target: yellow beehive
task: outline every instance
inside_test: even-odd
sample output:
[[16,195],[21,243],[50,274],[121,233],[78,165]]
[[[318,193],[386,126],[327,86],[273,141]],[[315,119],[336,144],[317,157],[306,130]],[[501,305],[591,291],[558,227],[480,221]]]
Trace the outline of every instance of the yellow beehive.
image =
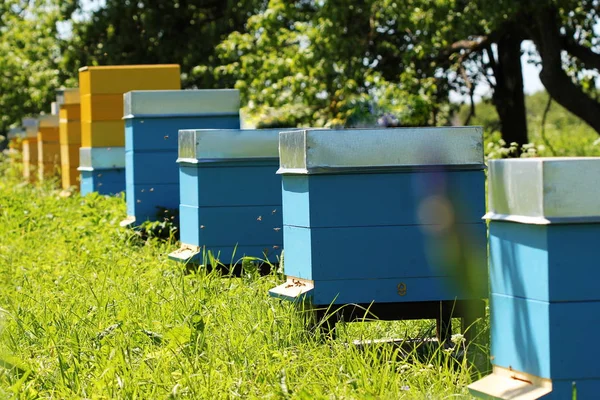
[[179,65],[171,64],[167,65],[137,65],[115,66],[98,66],[84,67],[79,70],[79,79],[81,102],[81,147],[121,147],[125,146],[123,115],[123,94],[133,90],[176,90],[181,88]]
[[81,96],[92,94],[122,94],[134,90],[169,90],[180,89],[181,85],[180,80],[180,66],[175,64],[168,64],[166,65],[135,65],[113,66],[96,66],[84,67],[79,70],[79,83]]
[[81,124],[81,131],[82,135],[81,140],[81,147],[125,147],[124,122],[122,119],[117,121],[105,121],[83,122]]
[[38,148],[37,137],[28,137],[23,140],[22,144],[23,148],[23,174],[24,178],[32,182],[36,180],[36,171],[38,163]]
[[37,138],[38,158],[38,176],[40,180],[44,180],[44,178],[56,175],[59,170],[60,162],[60,147],[59,120],[58,115],[45,115],[39,117],[39,125]]
[[63,190],[79,186],[79,173],[77,169],[79,166],[79,149],[81,146],[82,133],[81,135],[81,110],[79,89],[75,88],[73,89],[64,89],[57,91],[57,100],[60,106],[59,115],[60,156],[61,176]]

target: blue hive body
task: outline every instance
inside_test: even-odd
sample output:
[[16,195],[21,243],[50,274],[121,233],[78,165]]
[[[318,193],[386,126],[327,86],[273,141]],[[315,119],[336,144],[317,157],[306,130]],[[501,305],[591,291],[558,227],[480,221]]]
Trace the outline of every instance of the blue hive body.
[[[473,246],[483,250],[486,246],[486,227],[481,217],[485,212],[485,174],[481,170],[440,173],[422,172],[394,172],[303,175],[283,175],[283,182],[285,271],[286,275],[314,282],[313,301],[317,305],[380,302],[436,301],[487,297],[484,284],[477,293],[469,293],[470,288],[454,281],[453,271],[444,270],[429,254],[429,245],[434,239],[419,219],[419,207],[426,199],[442,189],[435,184],[435,179],[443,179],[457,202],[466,209],[458,222],[471,232]],[[407,289],[405,295],[399,297],[397,289],[398,283],[404,283]],[[483,282],[487,281],[484,262],[478,279]],[[420,182],[430,181],[429,190],[419,190]]]
[[[289,281],[270,292],[272,296],[293,299],[300,295],[309,296],[315,305],[420,302],[466,300],[487,297],[486,243],[486,227],[481,217],[485,212],[485,179],[480,128],[410,129],[282,132],[280,136],[281,169],[283,188],[285,271]],[[440,253],[449,246],[458,252],[471,248],[473,259],[452,262],[451,256]],[[418,147],[420,142],[429,143],[438,156],[430,157],[420,153]],[[448,146],[454,139],[465,146],[460,154]],[[449,241],[456,239],[465,247],[461,250]],[[302,284],[306,290],[297,290]]]
[[104,195],[113,195],[125,191],[125,165],[124,148],[120,147],[110,148],[81,148],[80,150],[80,166],[78,169],[81,175],[80,190],[82,196],[92,192],[97,192]]
[[180,238],[183,247],[169,256],[178,261],[203,263],[208,260],[208,251],[224,264],[236,264],[243,256],[267,259],[271,262],[278,262],[282,246],[281,178],[276,174],[279,164],[277,154],[277,130],[189,130],[180,132],[179,168],[180,190]]
[[164,210],[176,210],[179,206],[179,171],[177,163],[178,133],[179,129],[208,128],[236,129],[240,127],[239,108],[239,94],[237,90],[189,90],[187,91],[133,91],[125,94],[125,143],[127,218],[123,224],[134,222],[138,224],[148,220],[152,221],[160,219],[160,213]]
[[522,395],[524,399],[571,399],[574,384],[578,398],[596,398],[600,392],[600,366],[597,362],[599,354],[587,333],[595,332],[600,326],[600,293],[596,287],[599,278],[597,240],[600,235],[600,207],[597,202],[600,192],[596,182],[600,172],[600,159],[532,159],[528,160],[497,160],[490,163],[489,185],[490,189],[489,239],[491,300],[491,357],[495,370],[493,374],[471,385],[472,392],[483,397],[510,398]]

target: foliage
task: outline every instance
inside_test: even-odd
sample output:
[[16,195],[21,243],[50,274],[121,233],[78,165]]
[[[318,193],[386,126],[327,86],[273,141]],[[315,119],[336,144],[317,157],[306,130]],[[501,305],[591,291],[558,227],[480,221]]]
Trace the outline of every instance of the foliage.
[[29,114],[37,114],[43,111],[49,112],[51,103],[55,96],[55,90],[61,82],[62,75],[59,69],[60,49],[56,36],[56,24],[60,16],[56,0],[37,0],[33,1],[13,0],[4,0],[0,6],[0,135],[5,134],[10,126],[15,123],[20,123],[21,118]]
[[[489,101],[484,100],[476,105],[476,113],[471,121],[471,125],[479,125],[484,127],[486,146],[486,158],[501,158],[527,156],[600,156],[600,141],[595,131],[561,106],[553,102],[548,112],[544,126],[544,132],[542,136],[542,124],[544,112],[548,102],[548,94],[544,92],[539,92],[526,97],[527,111],[527,121],[531,143],[519,146],[503,141],[498,131],[499,123],[498,116],[494,108]],[[457,117],[462,120],[469,114],[468,106],[463,106],[459,112]]]
[[[321,2],[271,0],[266,11],[253,16],[248,21],[245,33],[233,32],[218,48],[218,54],[223,65],[215,70],[216,78],[232,82],[242,92],[244,104],[258,126],[304,125],[323,126],[359,126],[376,124],[378,117],[388,112],[395,115],[401,125],[420,126],[446,122],[449,108],[443,105],[447,98],[447,92],[438,92],[437,78],[416,76],[410,69],[399,63],[385,78],[378,66],[380,62],[380,47],[388,45],[377,40],[376,35],[389,15],[382,15],[378,9],[378,1],[362,0],[349,5],[342,0]],[[206,70],[201,65],[195,71],[200,73]]]
[[80,8],[77,2],[70,0],[71,6],[63,6],[63,13],[72,26],[71,38],[65,43],[63,64],[68,71],[76,72],[79,67],[88,65],[150,64],[155,63],[178,63],[182,66],[183,88],[202,88],[225,87],[224,83],[213,79],[211,74],[200,74],[190,75],[191,69],[199,64],[212,67],[215,62],[214,49],[227,34],[234,31],[243,31],[247,17],[265,8],[265,0],[240,1],[236,0],[140,0],[136,1],[106,0],[104,6],[83,18],[75,18]]
[[431,335],[435,328],[431,321],[411,322],[343,324],[339,340],[325,341],[318,333],[307,330],[301,311],[292,304],[268,297],[267,291],[281,281],[277,274],[263,277],[248,272],[243,278],[223,278],[216,272],[207,273],[204,268],[187,275],[182,266],[167,259],[166,255],[176,247],[164,241],[149,239],[144,246],[131,246],[131,231],[118,227],[125,214],[125,204],[121,198],[94,195],[63,197],[48,187],[19,184],[19,175],[0,161],[0,274],[0,398],[40,398],[259,398],[386,398],[395,399],[468,398],[466,386],[476,376],[474,368],[446,350],[435,347],[429,352],[400,357],[398,347],[376,344],[362,348],[345,344],[351,340]]

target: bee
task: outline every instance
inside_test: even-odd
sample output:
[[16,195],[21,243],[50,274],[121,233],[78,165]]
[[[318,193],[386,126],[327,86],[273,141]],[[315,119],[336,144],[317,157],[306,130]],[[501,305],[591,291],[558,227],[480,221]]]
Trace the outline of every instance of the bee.
[[200,225],[200,229],[204,229],[206,227],[204,225]]
[[167,135],[165,135],[164,138],[166,140],[170,137]]
[[275,214],[277,211],[275,208],[272,212],[272,214]]
[[257,221],[262,221],[262,216],[258,216]]
[[278,232],[282,229],[278,227],[277,228],[273,228],[274,231]]

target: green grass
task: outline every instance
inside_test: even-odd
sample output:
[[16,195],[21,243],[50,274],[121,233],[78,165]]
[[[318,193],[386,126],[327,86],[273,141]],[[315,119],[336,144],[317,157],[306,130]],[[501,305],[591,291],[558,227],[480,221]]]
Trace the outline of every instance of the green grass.
[[282,277],[275,273],[264,278],[251,274],[241,278],[226,278],[202,270],[190,274],[166,257],[178,244],[156,240],[143,241],[117,224],[125,215],[125,204],[121,197],[81,196],[62,197],[49,186],[21,185],[17,170],[0,161],[0,398],[110,399],[115,398],[163,399],[168,398],[307,398],[416,399],[469,398],[466,386],[479,376],[475,367],[446,350],[436,348],[425,354],[414,352],[407,357],[400,357],[397,347],[381,344],[362,348],[346,344],[354,339],[404,338],[424,336],[434,329],[433,322],[381,322],[344,324],[336,340],[327,340],[306,328],[305,319],[297,306],[268,297],[267,291],[281,282]]

